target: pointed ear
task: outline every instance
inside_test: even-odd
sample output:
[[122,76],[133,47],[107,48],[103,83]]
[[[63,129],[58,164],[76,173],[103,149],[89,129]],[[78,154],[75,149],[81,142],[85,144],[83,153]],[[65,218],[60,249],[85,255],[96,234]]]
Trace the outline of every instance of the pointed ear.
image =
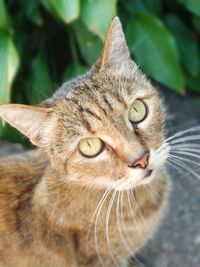
[[121,23],[118,17],[115,17],[112,21],[110,25],[104,45],[102,53],[96,64],[100,69],[106,66],[107,65],[112,66],[118,63],[122,63],[126,61],[127,60],[131,59],[129,50],[126,42]]
[[41,129],[48,120],[51,114],[52,110],[49,108],[43,108],[24,105],[16,104],[10,104],[6,105],[0,105],[0,118],[1,118],[17,129],[29,138],[32,143],[38,146],[43,146],[42,133]]

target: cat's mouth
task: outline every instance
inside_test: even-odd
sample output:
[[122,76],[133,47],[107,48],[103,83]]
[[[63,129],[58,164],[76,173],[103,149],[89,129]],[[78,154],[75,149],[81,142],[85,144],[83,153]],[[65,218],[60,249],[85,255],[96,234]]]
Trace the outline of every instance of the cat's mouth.
[[154,179],[155,175],[155,171],[152,169],[145,169],[143,175],[140,175],[140,179],[139,177],[136,182],[134,178],[133,180],[133,177],[127,177],[124,182],[124,179],[118,181],[118,183],[115,188],[120,191],[124,190],[128,190],[136,186],[144,185],[149,183]]
[[153,171],[152,169],[147,169],[146,173],[144,177],[145,178],[146,178],[150,177]]
[[142,185],[150,183],[153,179],[154,177],[154,170],[152,169],[147,169],[145,174],[142,179],[138,182],[138,185]]

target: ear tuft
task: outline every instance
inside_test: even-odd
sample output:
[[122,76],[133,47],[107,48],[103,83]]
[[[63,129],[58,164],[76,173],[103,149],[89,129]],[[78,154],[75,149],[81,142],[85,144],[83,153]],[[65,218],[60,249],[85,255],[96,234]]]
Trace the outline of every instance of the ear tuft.
[[105,40],[104,47],[101,56],[97,62],[98,67],[102,68],[108,65],[112,67],[114,65],[118,63],[122,63],[130,59],[130,53],[126,42],[121,23],[118,17],[115,17],[112,21],[109,28],[106,39]]
[[52,109],[46,108],[34,107],[25,105],[15,104],[9,104],[7,105],[1,105],[0,108],[0,117],[28,137],[32,143],[38,146],[42,146],[42,141],[41,128],[49,118]]

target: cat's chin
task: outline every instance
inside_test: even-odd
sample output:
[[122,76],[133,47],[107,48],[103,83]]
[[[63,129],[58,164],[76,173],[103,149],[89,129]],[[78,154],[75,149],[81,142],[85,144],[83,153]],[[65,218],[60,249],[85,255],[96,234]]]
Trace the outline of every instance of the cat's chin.
[[114,186],[115,190],[120,191],[130,190],[134,188],[142,185],[146,185],[152,182],[156,175],[156,171],[154,170],[146,170],[146,171],[140,178],[136,179],[132,178],[134,177],[129,177],[125,178],[120,181]]

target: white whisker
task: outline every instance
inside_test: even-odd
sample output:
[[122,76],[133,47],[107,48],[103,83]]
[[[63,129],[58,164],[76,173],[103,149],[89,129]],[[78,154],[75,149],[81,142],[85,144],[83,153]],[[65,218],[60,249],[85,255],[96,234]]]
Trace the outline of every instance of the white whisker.
[[[127,246],[128,246],[130,251],[132,251],[131,247],[132,241],[130,237],[127,233],[127,231],[124,219],[123,212],[123,208],[124,204],[123,201],[124,195],[124,191],[122,191],[121,201],[121,205],[120,214],[122,224],[122,228],[124,232],[126,240],[130,242],[127,242]],[[129,245],[130,243],[130,247]]]
[[199,166],[199,162],[198,164],[197,162],[190,159],[178,156],[174,151],[174,153],[169,155],[171,156],[169,157],[177,159],[181,161],[181,160],[195,165]]
[[133,217],[133,221],[135,226],[138,233],[144,242],[146,240],[144,236],[141,231],[140,226],[139,228],[135,218],[136,214],[136,209],[138,208],[136,208],[134,213],[133,208],[133,207],[131,203],[130,196],[130,189],[127,195],[128,197],[128,201],[131,213]]
[[[111,257],[113,262],[114,262],[115,266],[118,266],[119,267],[119,265],[115,258],[116,256],[116,254],[112,247],[111,242],[109,236],[109,223],[110,215],[114,201],[117,191],[114,191],[110,200],[109,205],[107,209],[106,218],[106,236],[108,247],[109,253]],[[115,253],[115,257],[114,255]]]
[[190,148],[185,147],[187,148],[185,148],[181,147],[183,148],[176,147],[175,146],[174,151],[172,147],[171,151],[175,152],[179,151],[179,153],[185,152],[183,153],[188,152],[193,152],[192,155],[194,154],[195,156],[195,154],[198,155],[200,154],[200,149]]
[[186,130],[181,131],[166,139],[164,142],[168,142],[168,141],[180,136],[181,136],[187,133],[198,131],[200,131],[200,126],[197,126],[190,128]]
[[195,158],[200,159],[200,154],[194,154],[197,152],[193,153],[190,153],[192,152],[177,149],[177,150],[170,153],[171,155],[171,153],[174,154],[172,153],[180,155],[184,155]]
[[197,148],[196,149],[200,148],[200,143],[184,143],[182,144],[173,145],[171,148],[173,149],[178,148],[195,148],[193,149]]
[[119,217],[120,213],[121,206],[120,208],[121,202],[121,191],[119,191],[118,197],[117,201],[116,212],[117,225],[120,236],[121,239],[126,249],[129,253],[133,253],[132,252],[129,247],[129,246],[124,238],[121,227],[120,216]]
[[198,179],[200,179],[200,176],[195,172],[189,168],[185,167],[188,165],[184,165],[181,161],[177,159],[173,159],[173,160],[170,158],[168,158],[168,161],[172,161],[170,162],[177,165],[180,167],[181,167],[189,173],[191,174]]
[[145,219],[139,206],[133,193],[133,191],[130,191],[130,195],[132,198],[136,206],[141,218],[142,218],[143,221],[146,226],[148,227],[148,224]]
[[109,192],[109,190],[113,187],[111,186],[106,190],[105,191],[102,196],[92,216],[92,217],[90,225],[88,232],[88,236],[87,239],[88,239],[91,232],[92,225],[95,217],[99,209],[99,208],[104,200],[107,196],[107,195]]
[[171,141],[172,142],[168,142],[171,146],[171,144],[175,144],[191,141],[200,141],[200,135],[190,135],[192,136],[187,136],[179,138],[176,139]]
[[178,167],[171,162],[167,160],[166,163],[167,164],[174,168],[175,169],[179,172],[179,171],[183,173],[186,173],[179,167]]
[[94,233],[95,239],[95,246],[98,257],[100,262],[102,266],[105,266],[103,260],[102,256],[101,256],[98,244],[97,229],[98,221],[101,210],[108,196],[112,190],[112,187],[109,187],[106,191],[105,197],[104,198],[101,202],[101,203],[100,207],[98,204],[99,207],[98,210],[96,214],[95,225]]

